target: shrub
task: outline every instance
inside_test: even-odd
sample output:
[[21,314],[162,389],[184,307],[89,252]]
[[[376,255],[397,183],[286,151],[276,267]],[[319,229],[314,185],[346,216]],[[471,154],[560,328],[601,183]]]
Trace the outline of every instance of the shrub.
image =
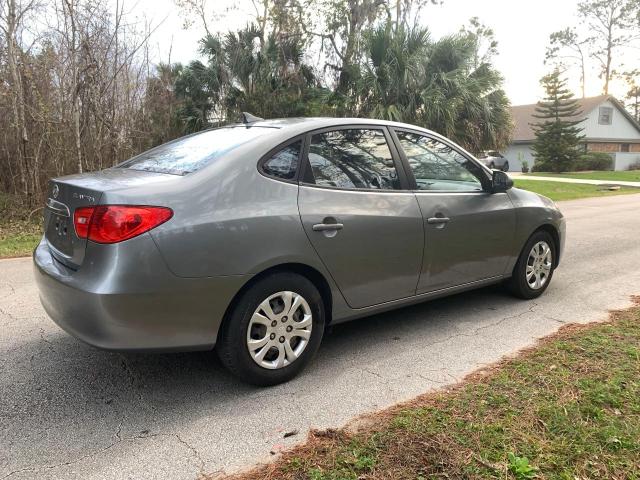
[[554,170],[553,169],[549,162],[545,162],[540,159],[536,158],[534,165],[530,168],[531,172],[551,172]]
[[521,163],[521,169],[522,173],[528,173],[529,171],[529,166],[527,161],[523,160]]
[[579,158],[574,162],[572,170],[577,171],[584,171],[595,170],[600,171],[609,170],[613,170],[613,159],[609,154],[600,152],[589,152],[579,156]]

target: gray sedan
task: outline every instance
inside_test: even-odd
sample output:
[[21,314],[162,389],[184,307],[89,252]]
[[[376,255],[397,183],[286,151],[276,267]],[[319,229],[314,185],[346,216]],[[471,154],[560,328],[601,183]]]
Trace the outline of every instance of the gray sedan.
[[45,210],[45,234],[33,255],[42,304],[50,317],[67,332],[96,347],[119,350],[216,350],[224,364],[246,382],[267,386],[291,379],[313,358],[328,325],[503,281],[517,297],[529,299],[540,296],[549,285],[563,249],[566,226],[562,215],[551,200],[516,188],[505,173],[488,169],[470,154],[444,137],[413,125],[363,119],[293,119],[264,121],[245,115],[245,122],[195,134],[159,146],[110,169],[51,180]]

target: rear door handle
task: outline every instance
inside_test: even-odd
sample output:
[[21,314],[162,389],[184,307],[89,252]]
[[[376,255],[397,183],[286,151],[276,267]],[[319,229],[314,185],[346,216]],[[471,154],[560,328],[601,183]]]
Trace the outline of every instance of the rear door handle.
[[427,223],[430,224],[445,224],[449,222],[451,218],[447,217],[432,217],[427,219]]
[[331,231],[342,230],[344,226],[342,223],[322,223],[318,224],[314,224],[312,227],[313,231]]

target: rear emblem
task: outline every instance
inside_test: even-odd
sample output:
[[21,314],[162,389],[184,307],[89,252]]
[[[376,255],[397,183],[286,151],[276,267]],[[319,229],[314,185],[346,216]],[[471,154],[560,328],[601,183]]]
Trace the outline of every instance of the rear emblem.
[[53,198],[57,198],[59,194],[59,186],[56,184],[55,183],[52,190],[52,194]]

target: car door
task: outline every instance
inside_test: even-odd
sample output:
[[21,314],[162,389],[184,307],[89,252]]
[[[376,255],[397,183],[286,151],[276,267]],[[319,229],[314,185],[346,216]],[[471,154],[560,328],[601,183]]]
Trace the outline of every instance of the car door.
[[414,295],[421,268],[424,235],[421,214],[415,195],[406,189],[406,177],[386,127],[377,126],[352,126],[320,130],[308,135],[304,170],[300,184],[298,202],[301,219],[308,238],[351,308],[361,308]]
[[503,275],[510,257],[513,253],[516,216],[514,208],[507,193],[490,193],[490,175],[471,156],[444,139],[416,131],[394,129],[392,133],[405,167],[409,181],[414,187],[415,194],[424,218],[425,238],[424,258],[417,293],[423,293],[485,280]]

